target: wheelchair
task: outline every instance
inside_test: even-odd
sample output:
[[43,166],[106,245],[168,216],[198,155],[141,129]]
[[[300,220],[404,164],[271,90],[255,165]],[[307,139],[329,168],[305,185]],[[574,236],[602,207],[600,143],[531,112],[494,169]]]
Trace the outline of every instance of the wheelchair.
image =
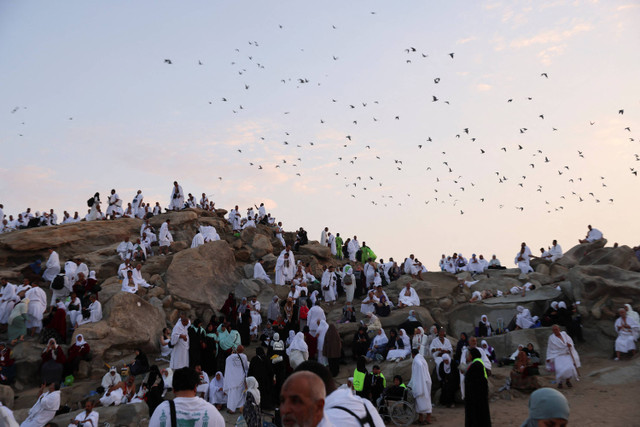
[[409,387],[404,389],[402,396],[381,396],[377,403],[377,409],[380,415],[386,423],[389,421],[397,426],[409,426],[415,421],[416,417],[415,402]]

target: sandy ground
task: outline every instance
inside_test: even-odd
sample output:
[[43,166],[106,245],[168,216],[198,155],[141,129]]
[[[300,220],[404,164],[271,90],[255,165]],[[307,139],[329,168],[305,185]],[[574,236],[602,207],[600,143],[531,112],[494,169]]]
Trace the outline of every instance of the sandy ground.
[[[571,411],[569,425],[586,427],[597,426],[621,427],[626,426],[640,426],[640,356],[631,360],[615,361],[592,354],[581,354],[582,363],[580,382],[573,381],[574,387],[569,389],[565,386],[561,391],[569,400]],[[512,426],[520,426],[528,416],[528,406],[529,394],[515,391],[493,394],[490,404],[492,423],[493,427]],[[433,426],[465,426],[464,404],[460,403],[453,409],[434,404],[433,413]],[[509,374],[510,367],[494,367],[495,384],[502,384]],[[556,387],[554,375],[540,375],[539,381],[543,387]],[[353,369],[353,365],[341,367],[338,380],[348,377]],[[233,425],[237,417],[222,412],[228,425]]]

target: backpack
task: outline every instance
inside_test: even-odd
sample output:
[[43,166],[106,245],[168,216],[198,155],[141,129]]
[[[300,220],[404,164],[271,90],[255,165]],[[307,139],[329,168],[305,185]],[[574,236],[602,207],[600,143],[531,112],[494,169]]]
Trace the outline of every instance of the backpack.
[[350,274],[346,274],[343,278],[342,282],[343,282],[344,285],[350,285],[353,283],[352,279],[352,275]]
[[51,289],[58,290],[59,290],[63,289],[65,281],[65,275],[63,274],[58,274],[53,280],[51,284]]
[[92,207],[94,203],[94,199],[93,197],[89,199],[88,198],[87,203],[88,207]]

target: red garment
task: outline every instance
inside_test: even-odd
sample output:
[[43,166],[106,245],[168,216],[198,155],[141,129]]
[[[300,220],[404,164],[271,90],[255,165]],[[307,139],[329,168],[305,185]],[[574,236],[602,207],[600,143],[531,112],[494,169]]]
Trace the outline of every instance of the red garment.
[[304,333],[305,342],[308,344],[309,359],[315,359],[317,354],[317,337],[313,337],[312,335],[308,333]]
[[[58,345],[54,351],[55,351],[56,355],[55,362],[57,363],[64,364],[66,360],[64,353],[64,352],[60,346]],[[42,363],[44,363],[48,361],[53,359],[52,351],[50,350],[51,351],[46,351],[41,354]]]
[[6,347],[5,346],[4,350],[0,351],[0,367],[4,367],[11,366],[15,363],[15,361],[11,356],[11,351]]
[[57,331],[64,342],[66,342],[67,328],[66,317],[66,313],[64,309],[58,308],[57,309],[52,319],[45,327],[46,328],[53,329]]
[[308,316],[309,308],[305,305],[304,305],[300,307],[299,311],[299,315],[300,319],[306,320]]
[[82,357],[89,353],[90,351],[90,347],[88,343],[81,346],[78,346],[74,343],[73,345],[69,347],[67,356],[67,360],[71,361],[75,359],[76,358]]

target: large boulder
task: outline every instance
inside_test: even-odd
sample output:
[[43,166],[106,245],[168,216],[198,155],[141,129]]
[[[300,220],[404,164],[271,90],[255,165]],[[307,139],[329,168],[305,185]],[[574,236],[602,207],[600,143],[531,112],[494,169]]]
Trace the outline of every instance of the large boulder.
[[299,251],[302,254],[307,255],[311,255],[319,259],[324,261],[333,259],[333,257],[330,250],[327,246],[323,246],[316,242],[310,242],[310,243],[300,246]]
[[[484,301],[477,303],[470,303],[459,305],[450,312],[448,316],[448,333],[457,337],[463,332],[473,335],[482,315],[485,313],[495,330],[500,318],[505,328],[506,328],[515,315],[517,305],[521,305],[531,311],[532,315],[541,315],[543,308],[538,308],[535,302],[530,302],[518,304],[514,303],[507,303],[483,304]],[[496,300],[501,300],[501,298],[493,298]]]
[[640,271],[640,262],[637,258],[634,251],[629,247],[625,245],[614,248],[605,248],[597,249],[587,253],[580,259],[579,264],[582,265],[611,265],[626,270],[638,272]]
[[159,339],[162,329],[165,325],[164,312],[135,294],[119,292],[110,299],[103,307],[103,321],[82,325],[75,330],[73,341],[78,333],[82,333],[90,345],[94,359],[94,364],[98,364],[102,361],[112,360],[122,354],[131,354],[135,348],[140,348],[147,353],[157,353],[159,349]]
[[46,260],[48,256],[47,249],[52,248],[58,252],[61,261],[92,252],[101,247],[113,245],[122,241],[127,236],[131,237],[140,231],[141,219],[120,219],[116,221],[84,221],[76,223],[26,229],[0,234],[0,264],[31,262],[38,256]]
[[197,305],[211,307],[221,307],[226,299],[229,292],[233,290],[234,286],[241,278],[237,271],[233,251],[227,242],[223,240],[207,243],[196,248],[187,249],[174,255],[165,277],[168,292],[175,298]]
[[606,245],[607,241],[606,239],[601,239],[591,243],[586,243],[580,244],[575,246],[565,253],[560,259],[556,261],[556,264],[569,268],[573,267],[579,264],[581,259],[588,253],[602,248]]

